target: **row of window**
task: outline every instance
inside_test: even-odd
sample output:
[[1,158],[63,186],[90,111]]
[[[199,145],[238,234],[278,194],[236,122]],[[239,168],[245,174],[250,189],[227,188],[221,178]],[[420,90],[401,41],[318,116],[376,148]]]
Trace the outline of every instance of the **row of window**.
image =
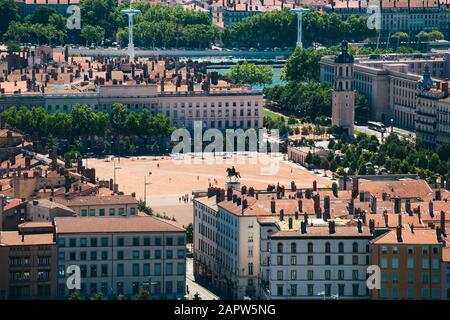
[[[88,216],[88,212],[90,216],[96,216],[96,214],[97,210],[94,208],[90,208],[89,211],[86,209],[81,209],[81,216]],[[105,208],[99,208],[98,210],[98,216],[105,216]],[[109,208],[109,216],[115,216],[116,214],[116,208]],[[118,214],[121,216],[126,215],[125,208],[118,208]],[[130,210],[130,215],[136,215],[137,209],[136,207],[131,207]]]
[[[130,252],[130,254],[125,255],[126,252],[122,251],[117,251],[116,260],[125,260],[134,259],[132,260],[143,259],[147,260],[150,259],[163,259],[162,250],[156,249],[151,256],[151,250],[134,250]],[[60,261],[71,260],[77,260],[86,261],[88,257],[87,251],[83,251],[79,252],[75,251],[68,252],[68,257],[66,257],[66,252],[60,251],[58,254],[58,260]],[[168,249],[165,250],[165,259],[185,259],[185,248],[176,250],[177,253],[175,257],[174,250]],[[107,260],[110,258],[109,251],[103,251],[99,252],[95,251],[90,251],[89,260],[93,261],[100,260]]]
[[[159,236],[153,237],[148,236],[142,237],[136,236],[131,238],[131,244],[128,238],[121,237],[117,237],[115,245],[118,247],[123,247],[127,245],[138,246],[163,246],[163,237]],[[68,242],[69,247],[87,247],[89,242],[89,247],[108,247],[110,244],[110,237],[99,237],[101,238],[93,237],[88,238],[82,237],[84,238],[69,238]],[[185,237],[183,236],[174,237],[170,236],[165,236],[165,245],[169,246],[180,245],[185,245]],[[66,238],[58,238],[58,247],[66,247]]]
[[[162,263],[154,263],[152,269],[150,263],[133,263],[131,266],[131,270],[125,271],[125,264],[117,263],[115,273],[110,271],[110,264],[92,264],[88,266],[86,265],[80,265],[81,278],[111,277],[110,276],[122,277],[129,276],[137,277],[142,276],[162,276]],[[174,269],[174,264],[169,262],[164,264],[165,267],[164,276],[171,276],[175,275],[184,276],[185,272],[185,263],[176,263],[176,272]],[[61,264],[58,268],[58,277],[64,278],[66,274],[66,266]]]
[[[360,252],[359,251],[359,246],[357,242],[353,242],[352,245],[352,251],[350,252],[356,253]],[[307,252],[309,253],[313,253],[314,251],[314,245],[312,242],[308,242],[310,243],[307,243]],[[284,251],[284,247],[283,243],[279,242],[278,244],[277,242],[277,253],[283,253]],[[293,242],[290,245],[290,252],[293,253],[297,253],[297,243]],[[326,242],[324,246],[324,249],[325,253],[331,253],[331,243],[327,242]],[[344,247],[345,247],[343,242],[339,242],[338,245],[338,251],[339,253],[343,253],[345,252]],[[365,250],[366,253],[370,252],[370,248],[369,245],[366,245]],[[320,250],[317,252],[321,252]]]

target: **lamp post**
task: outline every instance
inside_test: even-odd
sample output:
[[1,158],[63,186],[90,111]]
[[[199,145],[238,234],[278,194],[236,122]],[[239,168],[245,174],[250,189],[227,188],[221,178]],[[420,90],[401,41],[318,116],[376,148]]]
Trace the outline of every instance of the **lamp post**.
[[147,185],[149,185],[152,183],[150,182],[147,183],[146,180],[146,176],[144,176],[144,204],[146,207],[146,195]]
[[120,167],[116,167],[116,163],[114,158],[113,163],[114,167],[113,171],[114,169],[114,179],[113,188],[113,192],[115,191],[114,188],[115,190],[116,180],[116,170],[118,170],[122,168]]
[[297,9],[292,9],[288,11],[293,12],[297,14],[297,40],[296,47],[299,48],[303,48],[302,39],[302,14],[310,11],[309,9],[301,8],[295,8]]
[[121,13],[128,15],[128,31],[129,37],[128,49],[128,53],[130,61],[134,60],[135,56],[134,44],[133,39],[133,16],[142,12],[140,10],[132,9],[131,10],[131,5],[132,1],[130,1],[130,8],[121,10]]

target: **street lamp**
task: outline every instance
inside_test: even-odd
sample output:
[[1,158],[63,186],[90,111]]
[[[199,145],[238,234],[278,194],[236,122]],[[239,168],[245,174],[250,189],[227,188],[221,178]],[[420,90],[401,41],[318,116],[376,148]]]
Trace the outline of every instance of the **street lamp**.
[[150,182],[147,183],[146,180],[146,176],[144,176],[144,204],[146,207],[146,195],[147,185],[149,185],[152,183]]
[[122,168],[120,167],[116,167],[115,157],[113,160],[114,170],[113,168],[114,172],[114,177],[113,188],[113,192],[115,191],[114,188],[115,190],[116,180],[116,170],[118,170]]
[[296,47],[299,48],[303,48],[302,39],[302,14],[310,11],[309,9],[301,8],[295,8],[297,9],[292,9],[288,11],[293,12],[297,14],[297,40]]

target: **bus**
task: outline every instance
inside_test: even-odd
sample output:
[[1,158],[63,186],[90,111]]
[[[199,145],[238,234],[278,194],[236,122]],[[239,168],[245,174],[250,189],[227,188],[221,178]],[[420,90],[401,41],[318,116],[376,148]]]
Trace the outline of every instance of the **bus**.
[[380,132],[385,132],[386,129],[384,124],[380,122],[370,121],[368,121],[367,124],[369,129],[374,130]]

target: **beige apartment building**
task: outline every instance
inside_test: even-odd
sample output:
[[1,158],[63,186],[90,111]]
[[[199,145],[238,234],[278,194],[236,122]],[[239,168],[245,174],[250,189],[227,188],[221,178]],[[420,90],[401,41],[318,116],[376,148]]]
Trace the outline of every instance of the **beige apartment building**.
[[136,215],[138,211],[138,202],[136,198],[130,195],[117,195],[105,196],[98,195],[94,196],[85,196],[72,198],[58,197],[54,198],[55,202],[71,209],[79,216],[84,217],[92,217],[132,216]]
[[47,111],[52,112],[60,111],[69,113],[74,105],[81,104],[91,106],[94,111],[110,112],[113,103],[122,103],[127,106],[130,111],[140,111],[147,109],[152,112],[159,112],[171,118],[172,126],[193,128],[194,121],[201,121],[204,128],[213,128],[222,129],[235,127],[244,128],[261,128],[263,124],[263,111],[264,100],[261,92],[243,88],[221,88],[210,90],[209,92],[180,90],[178,91],[161,88],[154,84],[144,85],[109,85],[99,86],[95,92],[65,92],[60,94],[56,92],[43,94],[27,93],[8,95],[0,95],[0,110],[4,110],[9,107],[21,105],[32,106],[43,106]]
[[134,298],[144,289],[149,291],[152,299],[176,299],[184,297],[186,284],[185,276],[186,262],[186,235],[185,230],[153,217],[86,217],[63,218],[59,217],[55,219],[58,260],[57,296],[64,299],[70,293],[66,286],[67,276],[67,268],[72,265],[79,266],[81,274],[81,283],[80,296],[88,298],[94,293],[102,293],[103,297],[115,298],[119,295],[124,295],[130,298]]

